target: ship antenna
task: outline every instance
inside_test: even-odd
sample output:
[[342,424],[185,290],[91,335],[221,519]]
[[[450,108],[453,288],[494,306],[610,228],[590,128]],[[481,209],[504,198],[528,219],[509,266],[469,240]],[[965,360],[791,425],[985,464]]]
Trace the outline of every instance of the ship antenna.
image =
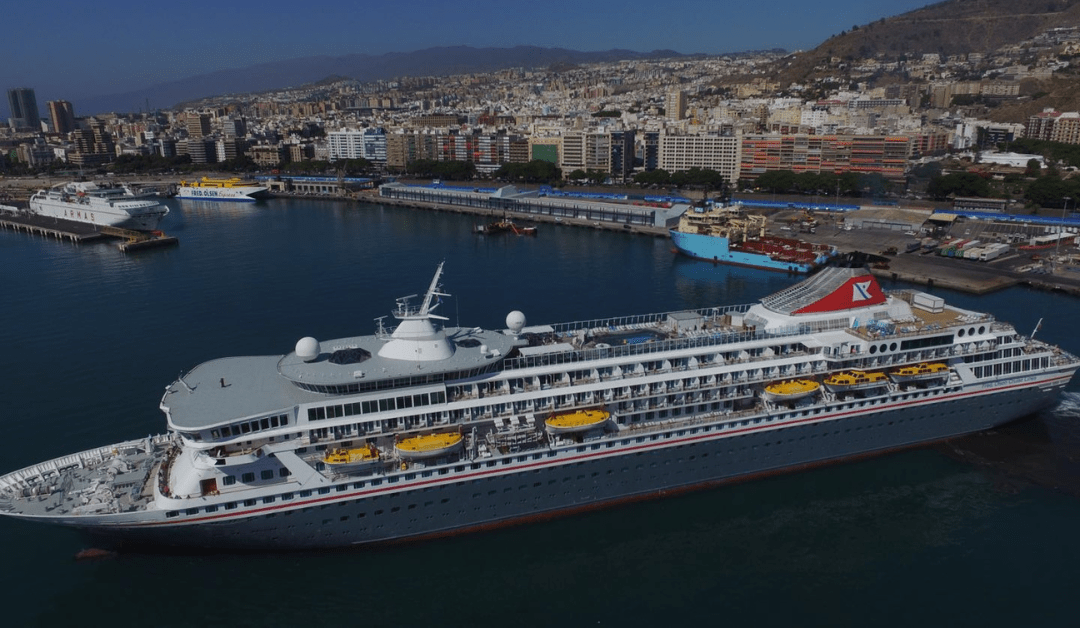
[[438,292],[439,288],[438,282],[440,278],[445,261],[439,263],[435,274],[427,291],[419,313],[422,316],[426,316],[437,303],[432,303],[434,297],[439,296],[448,296]]
[[1030,336],[1032,340],[1034,339],[1035,335],[1039,330],[1041,328],[1041,324],[1044,318],[1040,318],[1037,323]]

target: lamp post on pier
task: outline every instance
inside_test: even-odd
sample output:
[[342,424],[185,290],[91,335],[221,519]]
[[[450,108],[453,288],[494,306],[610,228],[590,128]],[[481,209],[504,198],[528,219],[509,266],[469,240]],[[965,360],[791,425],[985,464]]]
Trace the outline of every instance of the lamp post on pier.
[[1069,202],[1072,200],[1070,196],[1063,196],[1063,204],[1062,221],[1059,228],[1055,242],[1055,252],[1051,267],[1051,273],[1052,275],[1056,273],[1056,266],[1060,248],[1060,243],[1065,230],[1065,218]]

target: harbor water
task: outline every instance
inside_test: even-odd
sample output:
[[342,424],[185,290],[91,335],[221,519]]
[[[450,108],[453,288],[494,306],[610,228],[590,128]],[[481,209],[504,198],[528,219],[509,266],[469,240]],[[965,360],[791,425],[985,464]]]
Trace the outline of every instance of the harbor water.
[[[933,446],[554,519],[426,542],[323,552],[273,554],[127,554],[91,561],[74,559],[88,542],[72,530],[0,519],[0,593],[6,626],[80,624],[117,626],[418,625],[450,626],[651,625],[1048,625],[1072,623],[1080,537],[1080,383],[1073,381],[1060,407],[1004,428]],[[534,324],[750,302],[797,282],[797,277],[675,257],[668,239],[544,224],[536,238],[472,233],[480,218],[375,205],[291,199],[245,204],[177,201],[161,226],[180,246],[124,255],[111,242],[77,245],[11,231],[0,234],[0,474],[72,452],[164,431],[164,417],[157,407],[166,385],[200,362],[227,355],[287,353],[303,335],[324,339],[370,333],[399,297],[424,291],[438,262],[445,260],[445,299],[438,311],[454,324],[501,328],[507,312],[518,309]],[[1039,337],[1080,353],[1080,300],[1018,288],[979,297],[936,290],[948,303],[992,313],[1028,334],[1043,317]]]

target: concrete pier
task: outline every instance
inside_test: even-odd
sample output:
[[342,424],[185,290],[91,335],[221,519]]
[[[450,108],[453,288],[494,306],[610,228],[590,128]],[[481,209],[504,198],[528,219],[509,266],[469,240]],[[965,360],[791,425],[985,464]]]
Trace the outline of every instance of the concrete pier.
[[0,217],[0,227],[17,231],[79,243],[91,242],[106,238],[124,238],[118,247],[122,252],[132,252],[148,248],[153,248],[177,244],[178,240],[174,237],[167,236],[158,232],[148,233],[49,217],[45,217],[23,212],[1,212]]
[[97,240],[105,236],[97,230],[95,226],[90,224],[23,213],[15,213],[5,212],[0,214],[0,227],[13,230],[79,243]]

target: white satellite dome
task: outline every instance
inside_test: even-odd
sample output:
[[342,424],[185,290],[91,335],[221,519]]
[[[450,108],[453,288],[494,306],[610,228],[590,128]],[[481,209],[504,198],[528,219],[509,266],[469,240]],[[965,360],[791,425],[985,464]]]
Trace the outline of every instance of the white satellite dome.
[[313,337],[303,337],[296,343],[295,352],[299,358],[306,362],[310,362],[314,360],[320,355],[321,349],[319,341]]
[[515,335],[519,334],[527,322],[525,316],[521,311],[516,310],[509,313],[506,318],[506,324],[508,329]]

